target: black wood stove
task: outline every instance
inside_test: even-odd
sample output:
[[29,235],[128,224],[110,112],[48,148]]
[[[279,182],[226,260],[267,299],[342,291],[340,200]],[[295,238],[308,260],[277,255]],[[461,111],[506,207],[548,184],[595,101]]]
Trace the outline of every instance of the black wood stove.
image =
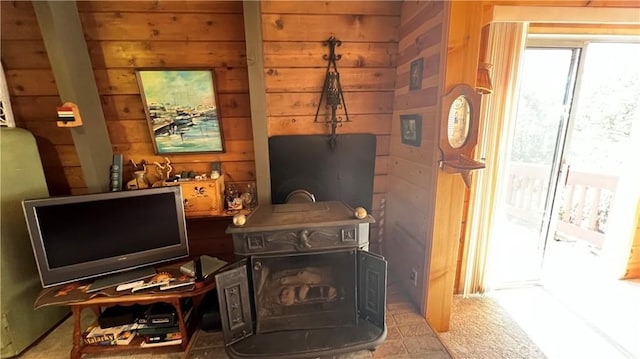
[[383,258],[368,251],[369,224],[375,222],[371,216],[360,219],[355,218],[353,209],[342,202],[295,203],[259,206],[247,219],[243,227],[230,226],[227,230],[233,237],[235,253],[238,261],[216,276],[224,338],[228,355],[233,358],[309,358],[374,348],[386,338],[385,316],[387,263]]

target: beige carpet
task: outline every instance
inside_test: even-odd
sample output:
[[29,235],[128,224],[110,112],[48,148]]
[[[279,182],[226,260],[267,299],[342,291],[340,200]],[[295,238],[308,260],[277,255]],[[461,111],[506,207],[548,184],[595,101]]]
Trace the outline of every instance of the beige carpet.
[[465,298],[454,296],[450,328],[448,332],[439,334],[442,341],[450,351],[454,358],[485,359],[491,359],[506,358],[510,359],[523,358],[529,359],[546,357],[539,348],[497,302],[492,297],[476,296]]

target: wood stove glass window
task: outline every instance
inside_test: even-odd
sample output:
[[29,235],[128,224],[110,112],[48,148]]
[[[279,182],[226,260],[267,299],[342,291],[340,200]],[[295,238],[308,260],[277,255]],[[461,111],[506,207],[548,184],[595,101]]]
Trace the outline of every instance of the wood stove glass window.
[[263,333],[284,330],[293,330],[337,327],[355,325],[357,316],[356,309],[356,263],[354,250],[300,254],[252,256],[253,289],[257,317],[256,332]]

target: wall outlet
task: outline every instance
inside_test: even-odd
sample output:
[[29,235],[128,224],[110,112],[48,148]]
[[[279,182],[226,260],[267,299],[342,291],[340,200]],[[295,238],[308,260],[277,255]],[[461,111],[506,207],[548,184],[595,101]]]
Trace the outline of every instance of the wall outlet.
[[410,279],[417,288],[418,285],[418,274],[416,269],[412,269],[410,275]]

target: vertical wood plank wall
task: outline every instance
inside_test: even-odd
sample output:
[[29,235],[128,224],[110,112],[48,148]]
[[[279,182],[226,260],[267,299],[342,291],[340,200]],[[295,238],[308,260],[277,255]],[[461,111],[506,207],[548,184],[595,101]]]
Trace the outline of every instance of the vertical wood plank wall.
[[330,128],[324,124],[314,122],[324,80],[327,63],[323,56],[328,54],[328,47],[322,44],[332,35],[343,43],[336,49],[336,53],[342,56],[337,65],[350,120],[337,129],[337,134],[370,133],[377,137],[373,203],[373,215],[378,219],[380,202],[387,191],[388,160],[393,106],[399,21],[401,3],[393,1],[350,1],[346,2],[294,1],[263,1],[261,5],[265,76],[265,85],[269,136],[301,134],[330,134]]
[[[439,104],[442,93],[441,85],[442,79],[441,71],[444,64],[446,49],[442,44],[446,34],[445,27],[446,6],[444,2],[433,1],[431,2],[404,2],[402,8],[399,49],[389,160],[389,185],[386,212],[384,248],[383,254],[389,259],[390,268],[400,280],[414,302],[425,312],[424,304],[429,270],[429,264],[433,225],[436,175],[438,170],[437,162],[439,158],[438,141]],[[422,117],[422,141],[419,147],[403,144],[401,138],[400,115],[417,114]],[[411,62],[423,57],[423,75],[421,88],[409,91],[409,77]],[[414,281],[412,275],[418,276]]]

